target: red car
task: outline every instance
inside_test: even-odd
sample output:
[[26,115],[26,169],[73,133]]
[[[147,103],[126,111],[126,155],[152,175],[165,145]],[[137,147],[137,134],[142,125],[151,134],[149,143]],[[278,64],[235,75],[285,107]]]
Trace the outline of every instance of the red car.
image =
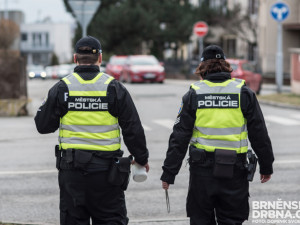
[[122,70],[126,60],[127,56],[111,56],[108,63],[107,62],[106,69],[106,73],[112,76],[117,80],[121,79],[120,78],[120,74]]
[[152,55],[131,55],[133,56],[128,56],[128,57],[121,73],[121,77],[120,80],[124,82],[134,83],[149,82],[156,82],[163,83],[165,79],[165,70],[161,63]]
[[243,79],[246,81],[247,86],[251,89],[257,94],[259,94],[261,90],[263,80],[262,79],[262,75],[260,74],[255,72],[255,68],[253,64],[250,62],[246,60],[234,59],[226,59],[231,65],[233,71],[231,74],[232,78],[236,78]]

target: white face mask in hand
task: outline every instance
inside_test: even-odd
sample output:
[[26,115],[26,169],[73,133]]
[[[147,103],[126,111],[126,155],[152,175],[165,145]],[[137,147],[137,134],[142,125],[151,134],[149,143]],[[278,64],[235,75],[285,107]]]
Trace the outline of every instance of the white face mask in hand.
[[133,180],[136,182],[143,182],[147,179],[147,175],[146,168],[143,166],[142,166],[135,162],[132,166],[132,172]]

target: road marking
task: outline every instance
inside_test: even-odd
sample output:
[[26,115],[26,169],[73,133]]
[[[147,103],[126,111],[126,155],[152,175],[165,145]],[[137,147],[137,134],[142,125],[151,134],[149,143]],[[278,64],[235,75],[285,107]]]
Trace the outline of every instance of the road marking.
[[143,124],[142,125],[145,131],[150,131],[153,130],[149,127]]
[[296,125],[300,125],[300,121],[295,120],[281,117],[273,115],[267,115],[266,117],[265,115],[265,120],[273,122],[280,124],[289,126]]
[[291,115],[291,117],[298,119],[300,119],[300,114],[295,114]]
[[300,164],[300,160],[275,160],[274,163],[277,164]]
[[153,120],[153,122],[169,129],[172,129],[174,125],[174,121],[170,119],[161,119],[157,120]]
[[2,171],[1,170],[0,175],[15,175],[30,174],[39,174],[52,173],[56,173],[59,171],[55,170],[38,170],[36,171]]

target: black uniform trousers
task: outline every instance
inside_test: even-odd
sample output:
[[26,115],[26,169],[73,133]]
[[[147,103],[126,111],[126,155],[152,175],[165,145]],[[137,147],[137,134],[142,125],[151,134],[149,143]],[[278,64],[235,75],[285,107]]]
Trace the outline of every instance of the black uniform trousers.
[[249,205],[248,201],[249,195],[249,183],[247,180],[247,175],[246,170],[235,166],[233,178],[228,179],[224,178],[217,178],[213,177],[213,170],[212,166],[204,167],[198,165],[190,167],[190,176],[189,189],[187,199],[187,216],[190,217],[190,225],[216,225],[216,220],[219,225],[241,225],[244,221],[248,219],[249,211]]
[[87,173],[81,170],[61,169],[59,173],[60,201],[60,225],[90,225],[90,219],[93,225],[127,225],[128,223],[124,192],[119,186],[113,186],[107,183],[107,179],[108,171],[92,172]]

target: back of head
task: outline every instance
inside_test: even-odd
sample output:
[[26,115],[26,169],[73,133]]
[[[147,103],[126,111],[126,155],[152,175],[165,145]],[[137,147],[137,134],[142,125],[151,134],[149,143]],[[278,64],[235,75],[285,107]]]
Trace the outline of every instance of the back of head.
[[213,73],[224,72],[232,72],[232,69],[229,63],[225,60],[226,58],[222,48],[216,45],[211,45],[207,47],[206,47],[203,52],[201,58],[201,62],[199,66],[197,68],[195,74],[200,76],[204,79],[207,74]]
[[100,55],[102,51],[101,49],[101,45],[99,40],[91,36],[87,36],[82,38],[77,42],[75,46],[76,58],[76,63],[78,63],[80,65],[85,65],[96,64]]

